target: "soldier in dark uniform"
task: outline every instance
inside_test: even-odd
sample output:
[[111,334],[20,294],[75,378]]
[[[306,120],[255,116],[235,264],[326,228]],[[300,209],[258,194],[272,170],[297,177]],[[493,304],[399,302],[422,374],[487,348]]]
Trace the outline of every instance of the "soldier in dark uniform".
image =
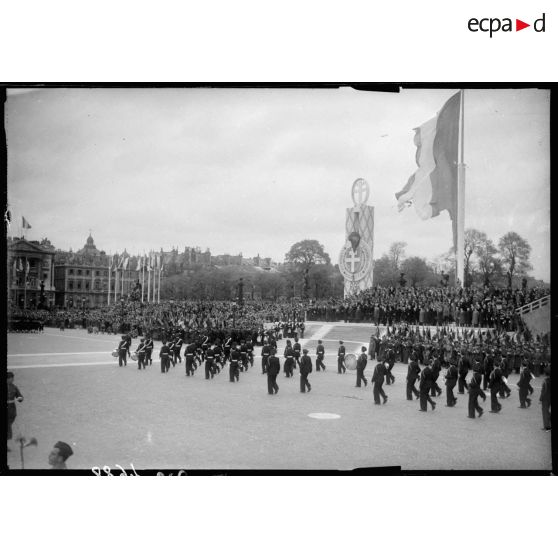
[[161,373],[167,373],[170,368],[171,352],[167,344],[164,342],[160,350],[159,355],[161,366]]
[[325,350],[321,340],[319,340],[316,349],[316,371],[320,371],[323,367],[324,372],[326,369],[326,367],[323,362],[324,358]]
[[215,373],[214,366],[214,353],[210,345],[205,352],[205,380],[213,379]]
[[309,393],[311,390],[311,385],[308,380],[308,376],[312,371],[312,361],[308,354],[308,349],[303,349],[303,355],[299,364],[300,376],[300,391],[305,394],[305,389],[306,387]]
[[247,363],[249,363],[252,368],[254,363],[253,350],[253,343],[249,338],[246,343],[247,359]]
[[469,384],[468,391],[469,398],[468,405],[468,418],[475,419],[475,411],[477,411],[479,418],[483,415],[483,410],[478,403],[478,397],[481,396],[486,401],[486,396],[484,392],[481,388],[482,375],[480,379],[478,374],[474,374]]
[[370,360],[374,360],[375,354],[375,338],[373,333],[370,337],[368,354]]
[[132,341],[132,339],[130,333],[128,333],[123,336],[123,337],[126,341],[126,345],[127,355],[129,357],[131,357],[130,349]]
[[182,363],[182,359],[180,353],[182,348],[183,340],[179,335],[177,335],[174,341],[173,350],[173,364],[176,364],[178,360],[178,362]]
[[232,339],[229,337],[225,342],[224,346],[223,347],[223,351],[224,357],[223,364],[224,366],[229,359],[230,361],[231,343]]
[[276,348],[271,348],[266,370],[267,377],[268,393],[269,395],[277,394],[279,390],[276,379],[280,371],[280,363],[279,359],[276,355]]
[[236,343],[233,343],[231,348],[230,359],[229,374],[230,382],[239,381],[239,361],[241,357],[240,352],[237,348]]
[[126,336],[122,335],[121,340],[119,343],[118,348],[118,359],[119,365],[120,367],[124,365],[125,367],[127,364],[127,356],[128,348]]
[[466,379],[469,369],[469,363],[464,350],[463,350],[459,359],[458,364],[458,391],[460,394],[464,394],[467,387],[467,383]]
[[446,374],[445,380],[447,401],[447,407],[452,407],[456,405],[457,399],[454,395],[453,390],[457,383],[458,377],[458,370],[454,359],[450,357],[450,365]]
[[244,339],[241,340],[240,349],[240,367],[241,371],[247,371],[248,369],[248,352],[246,343]]
[[507,358],[504,354],[499,362],[499,366],[502,372],[502,377],[506,379],[501,382],[500,398],[507,398],[511,396],[511,390],[507,384],[508,372]]
[[287,343],[284,352],[285,361],[284,364],[284,371],[287,378],[288,378],[293,376],[294,362],[294,352],[291,343],[290,339],[287,339]]
[[411,356],[411,360],[408,366],[408,370],[406,379],[407,383],[407,387],[406,390],[407,400],[413,400],[412,396],[415,395],[416,399],[418,399],[420,394],[418,390],[416,389],[415,384],[419,377],[420,373],[420,367],[417,361],[417,356],[414,352]]
[[494,367],[494,358],[491,350],[489,348],[484,359],[483,368],[483,390],[485,390],[489,387],[490,379],[491,374]]
[[531,378],[530,370],[526,367],[522,368],[519,379],[517,385],[519,389],[519,394],[520,408],[525,408],[530,407],[531,403],[531,399],[528,397]]
[[384,405],[387,401],[388,397],[385,393],[382,387],[386,373],[387,373],[385,362],[379,362],[375,367],[371,381],[374,385],[373,391],[374,399],[375,404],[380,404],[380,395],[383,399]]
[[262,374],[266,374],[266,369],[268,362],[268,360],[271,354],[271,348],[268,343],[269,342],[265,341],[261,351],[262,365]]
[[543,426],[543,430],[547,431],[551,431],[551,416],[550,412],[551,400],[551,381],[550,374],[547,370],[546,376],[544,380],[542,385],[541,390],[540,400],[542,408]]
[[154,344],[151,333],[149,333],[146,338],[145,347],[145,362],[150,364],[148,365],[152,365],[152,353],[154,348]]
[[395,378],[391,371],[393,369],[395,362],[395,352],[393,349],[393,345],[390,343],[388,346],[384,359],[387,364],[386,371],[386,385],[390,385],[395,382]]
[[338,352],[337,362],[338,364],[338,374],[341,374],[346,372],[346,370],[344,362],[346,349],[343,343],[343,341],[339,341],[340,347],[339,345]]
[[442,390],[439,386],[437,382],[441,371],[441,365],[440,361],[435,352],[433,357],[431,366],[432,374],[431,396],[438,396],[442,394]]
[[12,440],[12,425],[14,422],[17,415],[16,402],[21,403],[24,399],[18,387],[13,383],[14,375],[12,371],[7,371],[7,419],[8,417],[7,426],[7,440]]
[[502,405],[498,401],[498,394],[501,389],[501,384],[503,383],[502,372],[498,365],[492,371],[490,375],[488,386],[490,390],[491,402],[491,413],[497,413],[501,411]]
[[186,376],[194,375],[194,363],[196,347],[195,343],[191,341],[187,341],[184,355],[185,357],[185,370]]
[[301,344],[299,342],[297,337],[295,335],[295,342],[293,345],[294,360],[295,360],[294,368],[296,369],[297,365],[300,367],[301,348]]
[[432,385],[432,371],[430,367],[430,363],[429,359],[426,359],[426,365],[423,369],[420,376],[419,388],[420,396],[420,411],[427,412],[427,403],[431,403],[432,410],[435,410],[436,404],[430,397],[429,393]]
[[146,367],[145,356],[146,358],[146,350],[145,346],[146,342],[144,338],[141,338],[136,353],[138,357],[138,369],[142,369],[141,368],[145,369]]
[[366,378],[364,375],[364,371],[367,365],[367,360],[366,347],[361,347],[361,353],[357,359],[356,368],[356,387],[361,387],[361,382],[364,382],[364,386],[366,387],[368,383]]
[[222,363],[221,359],[222,355],[222,349],[220,341],[218,338],[213,349],[214,355],[214,369],[216,374],[220,373]]
[[476,355],[475,360],[473,366],[473,378],[475,378],[476,382],[481,390],[482,388],[483,374],[483,370],[480,358],[480,355]]

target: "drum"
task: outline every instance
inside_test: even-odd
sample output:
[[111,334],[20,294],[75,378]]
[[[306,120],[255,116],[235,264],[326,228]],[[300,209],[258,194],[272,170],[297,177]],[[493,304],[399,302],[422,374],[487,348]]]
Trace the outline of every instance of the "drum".
[[118,357],[118,350],[116,349],[111,352],[113,353],[111,353],[113,357]]
[[138,356],[137,353],[131,353],[131,358],[133,361],[137,361],[138,360]]
[[353,354],[347,354],[344,360],[346,368],[350,370],[356,370],[357,356]]

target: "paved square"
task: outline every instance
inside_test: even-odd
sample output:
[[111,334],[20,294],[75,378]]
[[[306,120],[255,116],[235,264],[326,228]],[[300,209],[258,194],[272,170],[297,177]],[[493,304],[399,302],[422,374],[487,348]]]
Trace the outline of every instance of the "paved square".
[[[300,394],[298,374],[287,380],[282,372],[278,377],[279,395],[270,397],[258,357],[253,368],[241,374],[239,383],[229,383],[228,366],[212,380],[205,380],[203,369],[198,369],[193,377],[185,377],[183,361],[167,374],[160,374],[157,342],[152,366],[141,372],[133,361],[121,369],[111,354],[117,343],[118,336],[92,335],[83,330],[59,330],[47,327],[43,334],[8,334],[8,364],[25,399],[19,406],[13,435],[36,436],[40,445],[25,449],[25,469],[47,469],[49,449],[60,439],[69,443],[75,448],[67,467],[76,469],[133,464],[136,469],[306,469],[349,470],[358,467],[400,466],[405,470],[501,470],[551,470],[551,435],[543,430],[539,399],[541,378],[534,380],[533,407],[520,411],[516,387],[498,415],[488,414],[489,402],[481,403],[486,412],[481,419],[468,420],[466,396],[460,396],[456,408],[446,408],[444,396],[439,397],[435,412],[418,413],[418,402],[405,399],[406,364],[395,364],[396,384],[384,387],[389,397],[387,405],[373,406],[372,388],[355,388],[355,372],[337,375],[336,354],[339,339],[343,339],[350,353],[370,338],[370,325],[309,324],[303,342],[313,356],[318,338],[325,340],[327,371],[310,374],[311,393]],[[9,468],[20,469],[19,451],[12,439],[8,460]],[[369,363],[365,373],[369,379],[376,361]],[[284,341],[280,341],[278,354],[282,357]],[[515,384],[517,376],[510,376],[510,384]]]

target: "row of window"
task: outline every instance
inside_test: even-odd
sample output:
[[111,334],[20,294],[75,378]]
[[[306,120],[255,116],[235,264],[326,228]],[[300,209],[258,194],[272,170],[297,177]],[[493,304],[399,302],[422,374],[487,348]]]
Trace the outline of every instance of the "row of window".
[[[91,271],[92,270],[86,269],[85,270],[79,269],[75,270],[73,269],[69,269],[68,272],[69,275],[75,275],[80,276],[84,275],[89,276]],[[96,276],[100,276],[101,274],[100,270],[95,270],[94,275]],[[108,275],[108,271],[104,270],[102,274],[103,276],[107,276]]]

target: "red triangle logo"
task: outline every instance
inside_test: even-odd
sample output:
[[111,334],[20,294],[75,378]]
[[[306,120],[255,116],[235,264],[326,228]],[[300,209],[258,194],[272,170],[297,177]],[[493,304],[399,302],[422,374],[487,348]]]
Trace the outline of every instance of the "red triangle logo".
[[516,31],[519,31],[526,28],[530,26],[530,24],[524,22],[518,19],[516,19]]

